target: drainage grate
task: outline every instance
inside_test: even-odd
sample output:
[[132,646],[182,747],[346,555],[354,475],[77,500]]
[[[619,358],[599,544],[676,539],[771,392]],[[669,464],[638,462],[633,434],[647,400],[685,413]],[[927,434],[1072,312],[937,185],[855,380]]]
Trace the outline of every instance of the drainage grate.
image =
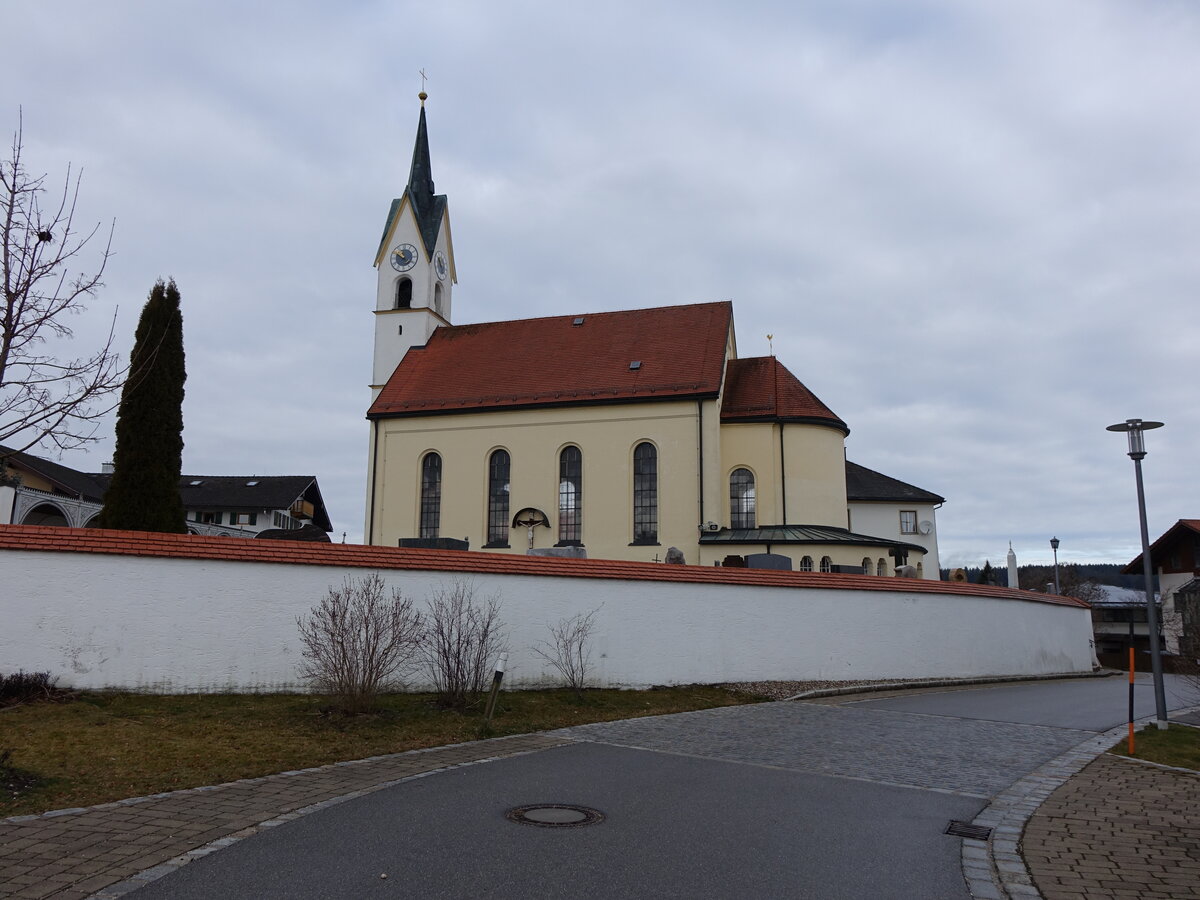
[[993,829],[989,827],[976,825],[956,820],[951,820],[943,833],[983,841],[988,841]]
[[542,827],[552,827],[561,828],[580,827],[601,822],[605,817],[600,811],[583,806],[560,804],[535,804],[511,808],[505,814],[506,818],[514,822]]

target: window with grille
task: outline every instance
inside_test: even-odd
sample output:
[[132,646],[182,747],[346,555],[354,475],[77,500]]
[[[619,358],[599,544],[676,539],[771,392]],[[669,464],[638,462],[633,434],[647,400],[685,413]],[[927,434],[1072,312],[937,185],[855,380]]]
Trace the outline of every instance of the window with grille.
[[582,500],[582,455],[578,447],[568,446],[560,453],[558,535],[560,544],[579,544],[581,540]]
[[869,557],[865,557],[862,561],[863,574],[868,575],[872,575],[874,566],[872,561]]
[[883,576],[887,574],[886,563],[885,558],[879,558],[877,564],[877,576]]
[[756,527],[756,502],[754,476],[747,468],[737,468],[730,475],[730,499],[731,527],[735,529],[751,529]]
[[422,464],[420,507],[419,538],[435,538],[439,536],[441,488],[442,482],[442,461],[440,455],[433,451],[424,457]]
[[487,541],[489,545],[507,546],[509,539],[509,510],[511,457],[506,450],[500,449],[492,453],[489,460],[488,491],[488,533]]
[[634,452],[633,527],[634,543],[652,544],[658,541],[657,453],[656,448],[647,441],[637,445]]
[[902,534],[916,534],[918,530],[916,511],[910,510],[901,510],[899,514],[900,518],[900,530]]
[[801,559],[798,570],[810,572],[813,570],[813,561],[812,557],[806,555]]
[[825,556],[821,558],[820,567],[820,571],[828,573],[832,571],[832,562],[831,557]]
[[409,278],[405,277],[398,280],[396,287],[395,309],[404,309],[411,308],[412,301],[413,283]]

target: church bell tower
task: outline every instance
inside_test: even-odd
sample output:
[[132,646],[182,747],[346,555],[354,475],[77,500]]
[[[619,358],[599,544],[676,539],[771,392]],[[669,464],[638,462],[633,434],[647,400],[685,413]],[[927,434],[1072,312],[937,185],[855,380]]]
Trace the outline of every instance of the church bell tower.
[[415,346],[423,346],[438,327],[451,324],[452,289],[457,280],[451,236],[447,196],[434,194],[425,110],[426,92],[418,94],[421,106],[408,183],[402,196],[392,201],[374,264],[377,271],[374,358],[371,388],[373,401],[408,350]]

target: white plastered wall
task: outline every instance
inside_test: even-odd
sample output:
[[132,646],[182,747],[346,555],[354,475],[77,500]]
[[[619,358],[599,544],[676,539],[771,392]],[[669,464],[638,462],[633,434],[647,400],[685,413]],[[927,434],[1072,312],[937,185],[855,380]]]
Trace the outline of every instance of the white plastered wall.
[[[597,685],[632,686],[782,679],[853,679],[1040,674],[1091,670],[1091,620],[1087,609],[1030,601],[904,590],[870,591],[515,575],[468,575],[480,597],[499,595],[511,653],[508,685],[529,687],[553,681],[529,647],[547,638],[546,626],[566,616],[597,610],[594,649]],[[302,690],[296,620],[348,574],[363,575],[367,570],[320,566],[9,550],[0,551],[5,578],[0,598],[0,672],[49,670],[66,685],[82,688],[126,688],[151,692]],[[465,576],[453,572],[381,570],[387,584],[422,602],[433,587]]]

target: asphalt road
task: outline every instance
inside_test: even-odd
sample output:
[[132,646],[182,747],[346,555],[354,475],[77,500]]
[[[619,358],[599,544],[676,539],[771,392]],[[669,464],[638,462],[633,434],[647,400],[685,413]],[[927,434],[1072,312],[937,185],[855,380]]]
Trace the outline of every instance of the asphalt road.
[[[329,898],[785,898],[967,900],[958,839],[943,832],[951,819],[971,821],[997,791],[1090,735],[1125,720],[1125,681],[1107,678],[989,687],[829,706],[800,703],[773,703],[587,726],[562,731],[579,743],[418,778],[262,832],[190,864],[130,895],[138,900],[325,900]],[[503,815],[511,807],[535,803],[584,805],[604,812],[605,821],[584,827],[553,829],[513,823]],[[1139,681],[1137,689],[1141,711],[1153,711],[1153,694]],[[1174,706],[1187,703],[1173,683]]]
[[[859,708],[881,709],[969,719],[1071,728],[1101,732],[1128,721],[1128,677],[1113,676],[1104,678],[1035,682],[879,699],[853,704]],[[1168,710],[1200,705],[1200,686],[1179,676],[1164,675],[1164,690]],[[1149,674],[1137,673],[1134,686],[1135,719],[1155,715],[1155,704],[1152,680]]]

